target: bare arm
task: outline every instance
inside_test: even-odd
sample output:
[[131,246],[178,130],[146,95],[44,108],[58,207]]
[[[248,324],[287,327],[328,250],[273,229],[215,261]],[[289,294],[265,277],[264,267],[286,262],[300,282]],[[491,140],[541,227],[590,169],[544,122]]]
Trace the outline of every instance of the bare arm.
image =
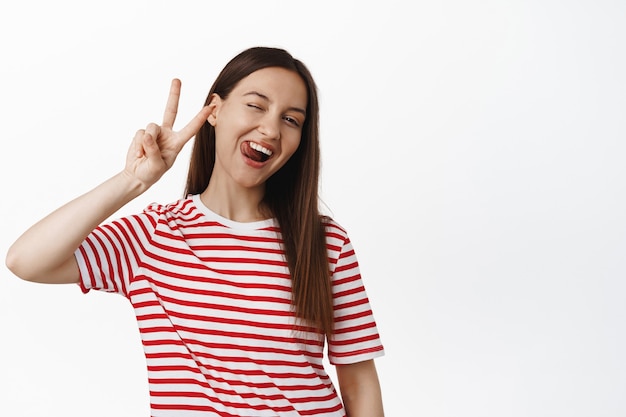
[[180,150],[202,125],[208,116],[210,107],[205,107],[179,132],[173,132],[173,125],[176,117],[180,92],[180,80],[174,79],[172,83],[162,125],[150,124],[145,128],[137,132],[129,149],[124,170],[109,179],[92,190],[71,201],[53,212],[35,224],[17,239],[7,252],[6,265],[16,275],[26,280],[45,283],[76,283],[79,279],[79,271],[73,254],[86,237],[102,222],[130,201],[144,192],[157,181],[173,164]]
[[370,360],[348,365],[339,365],[336,367],[338,380],[342,398],[346,411],[348,417],[383,417],[384,415],[381,390],[374,360]]
[[71,283],[78,282],[79,270],[73,254],[86,236],[106,218],[133,198],[141,193],[141,186],[122,172],[85,194],[75,199],[56,210],[29,228],[9,249],[6,259],[7,267],[17,276],[26,280],[45,283]]

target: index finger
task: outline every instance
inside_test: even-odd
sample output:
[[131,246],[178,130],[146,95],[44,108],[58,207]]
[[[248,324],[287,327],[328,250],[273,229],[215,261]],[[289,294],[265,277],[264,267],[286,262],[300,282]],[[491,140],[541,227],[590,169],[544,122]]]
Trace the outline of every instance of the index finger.
[[204,106],[200,111],[185,127],[178,132],[179,137],[185,142],[195,135],[202,126],[207,120],[212,110],[211,106]]
[[162,126],[168,128],[172,129],[176,118],[177,113],[180,94],[181,86],[181,80],[174,78],[171,83],[170,90],[163,118]]

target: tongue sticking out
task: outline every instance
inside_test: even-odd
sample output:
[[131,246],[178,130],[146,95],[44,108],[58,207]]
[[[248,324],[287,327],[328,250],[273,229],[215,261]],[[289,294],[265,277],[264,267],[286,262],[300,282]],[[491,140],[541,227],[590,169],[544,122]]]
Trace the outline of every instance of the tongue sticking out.
[[259,162],[263,162],[270,158],[269,157],[269,156],[263,153],[252,148],[248,142],[244,142],[241,146],[242,153],[247,157],[254,161]]

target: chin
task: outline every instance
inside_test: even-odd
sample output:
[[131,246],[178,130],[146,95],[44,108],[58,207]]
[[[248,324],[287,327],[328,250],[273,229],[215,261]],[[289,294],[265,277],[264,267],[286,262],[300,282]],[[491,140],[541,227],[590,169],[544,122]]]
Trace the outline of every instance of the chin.
[[239,178],[235,180],[237,181],[236,182],[240,187],[252,190],[260,189],[264,189],[265,187],[265,183],[267,180],[267,178],[259,179],[243,178]]

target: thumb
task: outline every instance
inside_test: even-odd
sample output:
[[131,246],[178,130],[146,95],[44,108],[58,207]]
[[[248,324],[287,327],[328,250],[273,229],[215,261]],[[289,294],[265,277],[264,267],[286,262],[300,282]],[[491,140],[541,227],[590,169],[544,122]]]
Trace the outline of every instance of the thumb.
[[156,158],[161,159],[160,150],[152,134],[145,132],[142,139],[142,144],[143,152],[147,159],[154,159]]

